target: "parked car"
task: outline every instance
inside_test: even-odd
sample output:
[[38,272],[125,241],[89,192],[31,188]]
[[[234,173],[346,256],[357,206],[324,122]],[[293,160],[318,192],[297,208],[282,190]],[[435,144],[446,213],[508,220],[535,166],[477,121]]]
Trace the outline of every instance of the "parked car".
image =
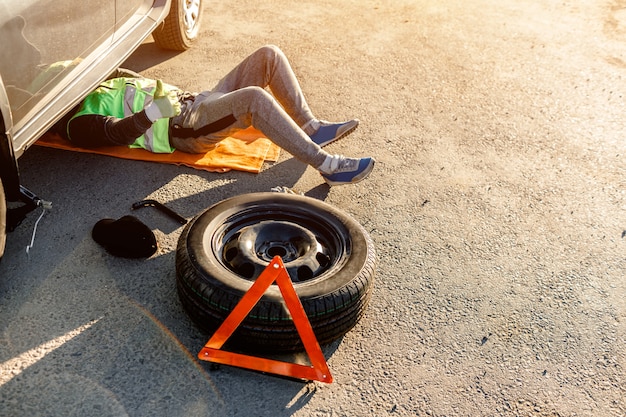
[[27,214],[42,201],[20,183],[18,160],[29,147],[111,73],[152,33],[157,45],[166,49],[183,50],[189,48],[198,35],[201,21],[202,0],[0,0],[0,259],[4,252],[7,232],[15,228]]

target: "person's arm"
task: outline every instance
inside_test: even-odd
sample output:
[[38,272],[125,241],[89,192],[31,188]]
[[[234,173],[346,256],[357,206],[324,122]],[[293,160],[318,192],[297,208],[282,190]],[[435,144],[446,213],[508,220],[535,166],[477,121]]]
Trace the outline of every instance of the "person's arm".
[[131,144],[151,127],[152,123],[144,110],[122,119],[109,116],[105,116],[94,114],[88,114],[79,116],[71,120],[68,124],[68,135],[72,143],[78,146],[88,148],[107,146],[123,145],[127,146]]
[[70,141],[79,146],[88,148],[117,145],[130,145],[148,130],[156,120],[163,118],[170,118],[180,114],[181,106],[175,91],[165,94],[161,80],[157,80],[153,101],[143,110],[123,118],[93,114],[84,114],[70,120],[67,125],[67,130]]

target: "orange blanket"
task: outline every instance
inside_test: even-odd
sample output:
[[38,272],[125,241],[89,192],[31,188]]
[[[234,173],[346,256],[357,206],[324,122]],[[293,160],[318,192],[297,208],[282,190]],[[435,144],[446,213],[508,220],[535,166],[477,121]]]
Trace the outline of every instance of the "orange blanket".
[[180,165],[213,172],[226,172],[232,169],[259,174],[264,161],[273,162],[277,160],[280,152],[280,148],[267,139],[257,130],[250,128],[238,133],[234,136],[221,141],[214,149],[204,154],[190,154],[178,151],[170,154],[159,154],[140,149],[133,149],[122,146],[116,146],[88,149],[76,147],[69,142],[54,134],[46,134],[35,143],[38,145],[53,148],[111,156],[126,159],[157,162]]

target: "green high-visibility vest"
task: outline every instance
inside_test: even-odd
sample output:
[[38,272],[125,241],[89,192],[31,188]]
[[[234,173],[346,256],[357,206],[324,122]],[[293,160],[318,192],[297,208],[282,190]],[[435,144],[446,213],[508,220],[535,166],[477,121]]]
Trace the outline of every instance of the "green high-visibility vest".
[[[152,102],[154,92],[156,88],[156,81],[147,79],[126,78],[122,77],[105,81],[95,90],[86,97],[79,110],[71,119],[88,114],[95,114],[120,118],[129,116],[142,110]],[[128,147],[135,148],[143,148],[156,153],[172,153],[175,149],[169,144],[169,119],[161,118],[156,121],[146,133],[138,138]],[[165,92],[175,89],[174,87],[164,84]]]

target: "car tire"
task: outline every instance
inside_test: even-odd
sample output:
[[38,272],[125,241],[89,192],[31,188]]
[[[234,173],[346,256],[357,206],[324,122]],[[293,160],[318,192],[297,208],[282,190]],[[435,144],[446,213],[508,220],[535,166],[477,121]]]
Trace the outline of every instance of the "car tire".
[[7,212],[7,208],[6,197],[4,191],[3,185],[0,179],[0,261],[4,253],[6,242],[6,232],[7,228],[6,226]]
[[[319,200],[298,195],[271,192],[241,195],[219,202],[190,221],[181,233],[176,252],[176,278],[178,295],[185,310],[198,327],[211,334],[215,332],[248,290],[254,281],[276,255],[280,255],[320,345],[328,344],[347,333],[362,317],[372,293],[376,257],[373,242],[363,227],[346,213]],[[300,351],[304,349],[296,328],[287,310],[277,285],[272,285],[229,339],[225,347],[242,351],[283,353]]]
[[153,37],[157,46],[165,49],[181,51],[189,49],[194,41],[197,39],[201,24],[202,16],[202,0],[172,0],[170,11],[164,22],[153,32]]

